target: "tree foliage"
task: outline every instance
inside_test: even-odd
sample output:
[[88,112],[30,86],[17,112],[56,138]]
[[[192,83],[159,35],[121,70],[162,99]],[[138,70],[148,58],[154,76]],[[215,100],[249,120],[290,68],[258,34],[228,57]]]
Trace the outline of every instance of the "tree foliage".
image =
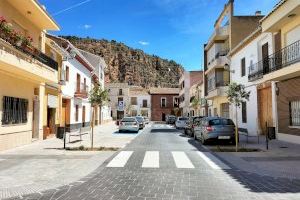
[[241,103],[249,100],[250,95],[250,91],[246,91],[244,85],[233,82],[228,86],[228,90],[226,92],[229,103],[234,105],[238,107],[240,107]]
[[107,101],[108,103],[109,97],[108,92],[105,88],[104,91],[101,86],[96,84],[92,89],[90,92],[89,97],[89,101],[92,105],[93,106],[97,106],[97,105],[101,107],[106,104]]

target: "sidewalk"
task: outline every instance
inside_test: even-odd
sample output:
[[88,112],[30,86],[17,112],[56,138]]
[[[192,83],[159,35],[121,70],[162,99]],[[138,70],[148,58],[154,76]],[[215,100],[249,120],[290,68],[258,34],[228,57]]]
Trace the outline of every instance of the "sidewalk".
[[[249,139],[249,143],[246,143],[246,138],[242,136],[240,139],[240,146],[247,148],[256,148],[262,150],[261,152],[215,152],[219,157],[241,170],[262,175],[285,178],[294,179],[300,179],[300,172],[299,168],[300,164],[300,145],[281,141],[277,140],[273,140],[269,142],[269,148],[267,151],[266,148],[265,137],[260,137],[260,141],[259,145],[256,138]],[[225,150],[229,146],[221,146],[221,150],[223,147]],[[208,146],[209,149],[213,148],[213,146]]]
[[[33,193],[65,185],[79,180],[85,177],[91,173],[107,159],[116,152],[110,151],[67,151],[63,150],[63,140],[53,138],[48,140],[38,141],[28,145],[5,151],[0,152],[0,199],[24,194]],[[106,147],[117,147],[122,148],[137,136],[139,134],[117,134],[117,127],[113,122],[95,128],[94,143],[95,147],[105,146]],[[67,143],[67,147],[78,147],[82,145],[86,147],[90,147],[90,135],[88,134],[82,137],[83,141],[73,142],[75,143]],[[72,141],[78,140],[79,138],[71,138]]]

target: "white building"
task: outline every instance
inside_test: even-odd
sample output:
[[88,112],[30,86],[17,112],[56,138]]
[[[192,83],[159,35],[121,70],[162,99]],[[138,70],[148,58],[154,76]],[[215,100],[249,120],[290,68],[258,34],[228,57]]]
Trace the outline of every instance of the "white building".
[[[105,82],[104,80],[105,74],[104,76],[104,71],[107,66],[103,58],[94,54],[81,50],[79,50],[82,55],[94,66],[95,70],[93,73],[93,84],[99,84],[102,89],[104,90],[104,86]],[[97,125],[108,122],[112,120],[111,113],[111,108],[109,105],[105,105],[100,108],[96,108],[95,111],[95,125]]]
[[95,69],[91,63],[80,53],[80,51],[67,40],[62,38],[51,35],[46,36],[55,41],[61,48],[64,51],[68,53],[68,56],[63,60],[62,65],[62,72],[61,83],[63,83],[61,88],[62,94],[62,118],[63,123],[67,129],[67,131],[70,131],[85,127],[89,128],[91,119],[91,105],[88,100],[88,94],[92,86],[92,74]]
[[151,97],[147,89],[135,86],[131,86],[129,89],[129,93],[131,109],[131,116],[145,116],[150,118],[151,116]]
[[[264,87],[268,88],[271,87],[269,91],[275,91],[274,82],[270,82],[269,84],[264,86],[261,79],[256,80],[255,77],[249,76],[250,70],[257,68],[258,62],[262,60],[265,56],[263,52],[263,48],[267,48],[269,52],[273,52],[272,34],[268,33],[262,33],[260,28],[259,28],[251,34],[240,43],[230,52],[231,58],[230,71],[231,69],[231,82],[235,82],[239,84],[244,84],[246,91],[250,91],[250,96],[249,100],[241,105],[237,112],[239,125],[238,123],[239,128],[247,129],[250,135],[255,135],[262,134],[264,130],[265,125],[265,118],[269,118],[270,124],[276,124],[275,110],[270,110],[269,112],[265,112],[266,117],[261,118],[262,113],[259,113],[260,107],[263,103],[269,103],[267,102],[259,102],[259,92],[264,92]],[[230,116],[234,121],[236,114],[236,110],[232,104],[230,107]],[[273,92],[271,92],[268,98],[271,103],[275,105],[276,99]],[[275,106],[267,106],[271,109],[275,109]]]

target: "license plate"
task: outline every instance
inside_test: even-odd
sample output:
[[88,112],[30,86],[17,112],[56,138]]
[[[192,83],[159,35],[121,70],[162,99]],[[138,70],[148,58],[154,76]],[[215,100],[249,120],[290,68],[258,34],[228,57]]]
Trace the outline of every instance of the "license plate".
[[230,136],[218,136],[218,139],[230,139]]

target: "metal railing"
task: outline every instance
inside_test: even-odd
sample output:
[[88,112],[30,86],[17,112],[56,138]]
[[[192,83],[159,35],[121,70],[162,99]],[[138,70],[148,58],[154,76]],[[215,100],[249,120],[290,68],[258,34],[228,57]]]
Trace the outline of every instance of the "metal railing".
[[228,86],[230,82],[228,81],[217,81],[214,79],[212,79],[208,81],[208,85],[207,90],[209,92],[216,89],[216,88],[221,87]]
[[[39,50],[33,47],[18,46],[12,43],[9,38],[4,38],[2,33],[0,36],[1,40],[0,38],[1,43],[0,46],[1,48],[6,50],[6,49],[2,47],[6,47],[10,46],[10,47],[11,48],[7,49],[9,53],[16,55],[16,54],[22,57],[20,54],[23,53],[40,62],[55,70],[58,70],[58,63],[51,58],[46,55]],[[13,48],[15,52],[12,52]],[[6,45],[2,43],[7,43]],[[27,60],[29,59],[24,59]],[[22,53],[19,53],[20,52]]]
[[297,62],[300,62],[300,40],[272,54],[255,64],[249,67],[249,73],[248,77],[249,81],[254,81],[263,78],[263,75],[268,74],[274,71],[276,71],[283,68],[293,64]]
[[80,96],[86,97],[88,94],[88,86],[86,84],[82,83],[78,84],[76,82],[75,89],[75,95]]

